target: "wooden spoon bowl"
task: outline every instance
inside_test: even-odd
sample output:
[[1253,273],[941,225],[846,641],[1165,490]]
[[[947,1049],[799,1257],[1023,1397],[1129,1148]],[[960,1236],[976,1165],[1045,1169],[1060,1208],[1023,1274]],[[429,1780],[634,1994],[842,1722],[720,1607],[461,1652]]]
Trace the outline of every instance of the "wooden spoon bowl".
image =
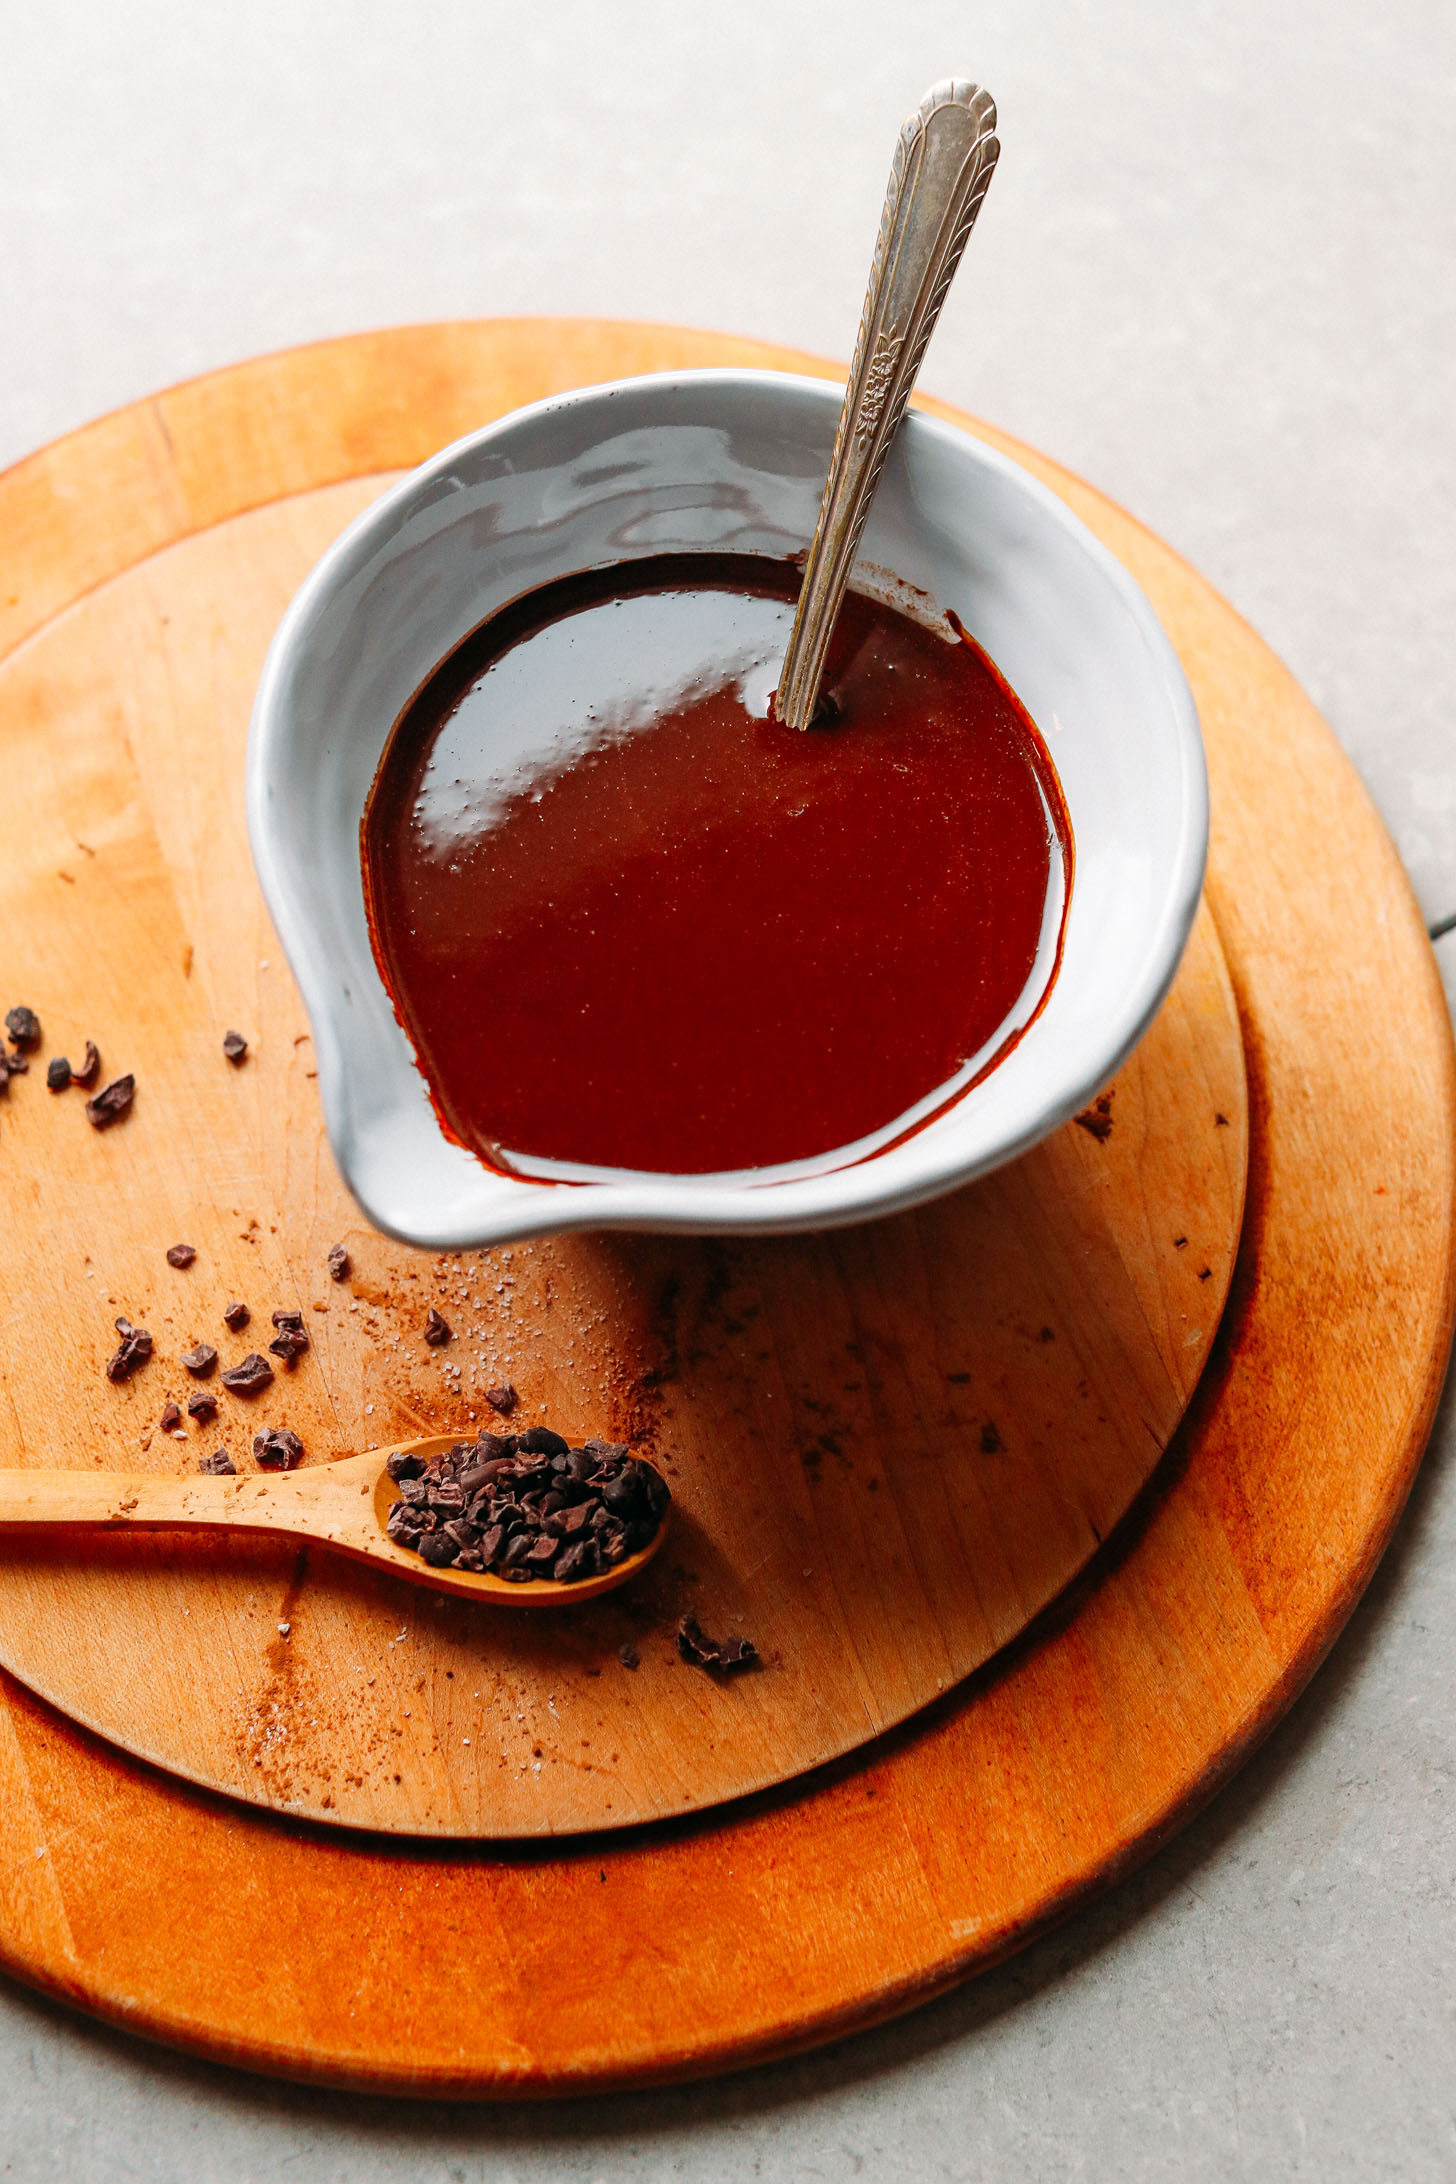
[[148,1474],[86,1473],[41,1470],[0,1470],[0,1529],[39,1526],[163,1529],[171,1527],[282,1534],[325,1544],[342,1553],[388,1567],[411,1582],[513,1608],[563,1605],[592,1599],[629,1581],[656,1555],[666,1528],[666,1514],[649,1544],[602,1574],[574,1582],[543,1580],[516,1582],[490,1574],[432,1566],[388,1537],[385,1523],[400,1490],[385,1468],[389,1456],[404,1452],[428,1459],[459,1444],[459,1434],[393,1444],[338,1461],[289,1472],[171,1477]]

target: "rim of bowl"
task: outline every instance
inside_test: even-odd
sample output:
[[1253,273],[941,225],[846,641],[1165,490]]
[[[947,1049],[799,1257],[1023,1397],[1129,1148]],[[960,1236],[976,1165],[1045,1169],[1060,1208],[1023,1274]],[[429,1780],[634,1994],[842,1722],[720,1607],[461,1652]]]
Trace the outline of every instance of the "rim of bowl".
[[[465,1150],[501,1193],[487,1225],[478,1218],[411,1227],[371,1191],[345,1097],[346,1069],[332,1014],[332,991],[306,910],[295,897],[289,861],[278,853],[268,814],[267,779],[270,764],[284,737],[280,692],[310,619],[366,545],[382,546],[421,493],[466,454],[541,419],[631,396],[647,398],[689,387],[769,388],[844,399],[836,381],[764,369],[711,367],[637,375],[555,393],[518,407],[443,446],[382,493],[325,549],[295,594],[275,633],[258,686],[250,725],[246,770],[246,808],[251,851],[261,890],[310,1018],[318,1064],[318,1089],[329,1139],[345,1181],[371,1223],[403,1242],[428,1249],[464,1249],[589,1228],[712,1233],[804,1231],[851,1224],[922,1204],[1014,1160],[1077,1113],[1114,1074],[1146,1032],[1179,967],[1202,892],[1209,828],[1207,772],[1196,707],[1178,656],[1147,596],[1124,566],[1051,488],[972,432],[911,406],[900,428],[966,453],[1017,489],[1074,542],[1118,597],[1139,631],[1160,677],[1176,736],[1181,794],[1165,898],[1144,950],[1142,968],[1112,1015],[1096,1069],[1050,1084],[1042,1098],[1028,1097],[1022,1126],[976,1154],[957,1160],[952,1141],[932,1140],[941,1157],[897,1177],[877,1155],[805,1179],[757,1184],[697,1184],[692,1177],[633,1175],[621,1183],[533,1181],[504,1175]],[[421,1104],[432,1129],[445,1139],[432,1104]],[[906,1142],[926,1146],[926,1131]]]

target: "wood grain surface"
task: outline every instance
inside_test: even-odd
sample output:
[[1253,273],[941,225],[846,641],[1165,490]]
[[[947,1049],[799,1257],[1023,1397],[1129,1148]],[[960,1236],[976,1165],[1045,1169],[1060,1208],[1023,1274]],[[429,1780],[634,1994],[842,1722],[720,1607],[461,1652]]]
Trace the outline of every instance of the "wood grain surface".
[[[313,560],[384,481],[372,477],[229,517],[106,581],[0,664],[0,753],[25,794],[0,811],[7,902],[3,978],[41,1016],[46,1042],[5,1103],[0,1219],[29,1308],[0,1322],[0,1368],[14,1439],[7,1464],[183,1473],[221,1443],[247,1471],[254,1431],[288,1424],[315,1462],[397,1439],[494,1423],[483,1390],[510,1379],[523,1397],[515,1421],[631,1441],[664,1465],[675,1495],[672,1545],[628,1591],[544,1619],[423,1594],[392,1576],[290,1541],[55,1533],[0,1537],[0,1662],[57,1706],[144,1758],[212,1788],[335,1823],[416,1833],[522,1837],[621,1826],[724,1801],[817,1766],[890,1727],[981,1664],[1059,1592],[1108,1535],[1159,1459],[1203,1368],[1228,1288],[1242,1207],[1247,1141],[1241,1041],[1226,972],[1207,913],[1157,1026],[1111,1088],[1105,1137],[1073,1124],[1012,1169],[910,1216],[820,1238],[717,1241],[584,1236],[435,1257],[365,1228],[335,1173],[312,1080],[312,1039],[254,881],[244,822],[244,757],[251,696],[276,624]],[[231,1363],[270,1338],[274,1309],[302,1310],[313,1348],[253,1400],[190,1379],[178,1356],[206,1339]],[[87,1038],[139,1081],[133,1112],[105,1134],[87,1126],[80,1093],[45,1089],[46,1054],[80,1054]],[[680,1663],[673,1633],[686,1612],[714,1635],[751,1635],[763,1668],[720,1685]],[[154,1359],[121,1387],[104,1377],[118,1311],[154,1334]],[[218,1398],[218,1421],[162,1434],[159,1413],[203,1385]],[[342,1239],[355,1262],[349,1282],[328,1279],[326,1253]],[[438,1351],[422,1339],[431,1304],[456,1332]],[[229,1026],[251,1040],[241,1068],[221,1052]],[[239,1296],[255,1319],[233,1335],[221,1312]],[[180,1239],[199,1255],[180,1271],[164,1255]]]
[[[214,1798],[122,1756],[7,1680],[0,1735],[0,1947],[19,1976],[156,2036],[268,2071],[420,2093],[560,2093],[718,2070],[826,2039],[910,2005],[1000,1956],[1137,1859],[1205,1799],[1291,1700],[1343,1624],[1404,1503],[1443,1375],[1452,1325],[1453,1053],[1436,971],[1404,873],[1354,774],[1290,676],[1205,583],[1111,504],[1043,459],[971,424],[1062,493],[1148,590],[1189,672],[1205,729],[1214,798],[1209,895],[1244,1026],[1251,1118],[1248,1204],[1230,1308],[1184,1425],[1149,1488],[1064,1602],[970,1681],[848,1762],[710,1815],[549,1847],[385,1846]],[[829,366],[743,341],[632,326],[484,324],[378,334],[237,368],[89,428],[0,480],[7,640],[13,647],[145,555],[248,508],[411,461],[490,415],[551,388],[639,369],[724,361],[824,373]],[[38,1343],[56,1339],[45,1310],[6,1292]],[[43,1226],[54,1169],[34,1176],[25,1220]],[[220,630],[218,676],[234,671]]]

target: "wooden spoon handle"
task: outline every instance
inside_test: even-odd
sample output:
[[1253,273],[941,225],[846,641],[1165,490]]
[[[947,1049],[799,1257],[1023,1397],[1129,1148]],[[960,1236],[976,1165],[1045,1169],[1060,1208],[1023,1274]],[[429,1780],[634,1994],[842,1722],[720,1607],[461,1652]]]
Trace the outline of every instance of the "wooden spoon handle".
[[180,1478],[155,1475],[0,1469],[0,1526],[125,1526],[154,1528],[178,1525],[289,1531],[299,1526],[306,1513],[306,1499],[297,1492],[298,1480],[282,1477],[200,1475]]

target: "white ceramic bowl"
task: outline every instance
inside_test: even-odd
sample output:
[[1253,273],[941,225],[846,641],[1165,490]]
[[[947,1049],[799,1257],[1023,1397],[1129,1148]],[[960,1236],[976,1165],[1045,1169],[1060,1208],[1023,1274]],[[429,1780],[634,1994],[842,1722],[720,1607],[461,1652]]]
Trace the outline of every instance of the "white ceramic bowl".
[[361,516],[318,563],[292,604],[273,643],[255,704],[248,761],[248,822],[261,886],[311,1016],[326,1125],[343,1174],[373,1222],[414,1244],[451,1249],[577,1227],[780,1232],[857,1221],[928,1199],[1012,1159],[1070,1116],[1106,1083],[1147,1026],[1178,965],[1199,897],[1208,838],[1206,773],[1195,708],[1177,660],[1147,600],[1117,562],[1046,488],[969,435],[912,412],[896,440],[863,538],[862,558],[953,610],[989,653],[1041,730],[1062,780],[1076,846],[1062,967],[1041,1014],[1004,1062],[936,1119],[888,1151],[808,1179],[727,1184],[644,1174],[601,1183],[525,1182],[499,1175],[445,1137],[373,959],[363,901],[358,830],[389,728],[434,666],[476,625],[510,599],[566,573],[643,556],[703,548],[787,556],[809,541],[842,395],[836,386],[780,374],[723,370],[651,376],[554,397],[510,415],[443,450]]

